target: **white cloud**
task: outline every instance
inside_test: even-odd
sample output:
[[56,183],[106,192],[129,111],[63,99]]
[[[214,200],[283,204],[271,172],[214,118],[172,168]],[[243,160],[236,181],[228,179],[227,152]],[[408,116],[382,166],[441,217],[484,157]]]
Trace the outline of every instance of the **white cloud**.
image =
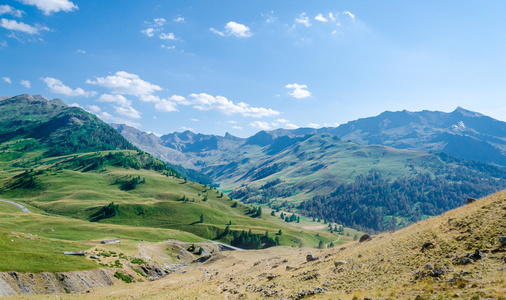
[[302,24],[307,27],[311,26],[311,24],[309,20],[309,16],[308,18],[305,12],[301,14],[300,15],[297,19],[296,17],[295,22],[301,24]]
[[287,84],[284,88],[293,89],[289,94],[291,96],[298,99],[310,97],[312,95],[311,94],[307,89],[307,85],[300,85],[296,83],[292,83],[294,84]]
[[5,41],[0,41],[0,46],[3,47],[7,47],[7,42]]
[[269,123],[260,121],[253,121],[255,122],[251,122],[249,125],[254,128],[258,128],[263,130],[267,130],[271,129],[271,127]]
[[314,128],[316,129],[321,128],[321,125],[315,123],[311,123],[306,126],[310,128]]
[[86,51],[81,49],[77,49],[79,50],[76,50],[76,53],[82,54],[86,54]]
[[79,7],[70,1],[66,0],[17,0],[24,4],[36,6],[39,10],[43,11],[44,15],[50,15],[53,13],[61,11],[68,12],[79,9],[77,8]]
[[141,118],[140,113],[140,112],[136,110],[132,107],[130,106],[126,107],[120,106],[114,106],[116,113],[125,116],[129,118],[136,119]]
[[0,5],[0,15],[5,14],[9,14],[15,17],[16,17],[20,18],[25,12],[21,10],[16,9],[8,5]]
[[155,109],[158,111],[171,112],[178,111],[177,106],[178,105],[173,102],[162,99],[161,101],[155,104]]
[[158,96],[154,95],[142,95],[138,98],[144,102],[151,102],[155,103],[155,109],[158,111],[162,111],[169,112],[178,111],[177,107],[177,103],[187,105],[191,104],[183,97],[178,95],[174,95],[166,99],[163,99]]
[[172,33],[167,33],[169,34],[163,33],[162,32],[159,36],[160,39],[165,40],[174,40],[176,39],[174,34]]
[[192,103],[184,97],[183,96],[175,95],[174,95],[170,97],[169,96],[168,100],[174,102],[178,103],[179,104],[185,105],[189,105]]
[[201,110],[216,110],[221,112],[227,115],[238,114],[248,117],[254,117],[259,118],[261,117],[278,115],[279,112],[271,109],[252,107],[245,103],[241,102],[236,104],[226,98],[222,96],[214,96],[204,93],[198,94],[191,94],[190,97],[193,98],[189,103],[195,108]]
[[160,31],[153,28],[148,28],[144,30],[142,30],[140,31],[149,37],[153,37],[154,36],[154,32],[156,31]]
[[240,126],[232,126],[232,129],[240,130],[244,129]]
[[226,31],[231,35],[233,35],[239,37],[248,37],[252,36],[252,34],[249,27],[246,26],[242,24],[231,21],[225,26]]
[[145,21],[146,26],[148,26],[148,28],[140,31],[149,37],[153,37],[155,33],[161,31],[163,26],[166,22],[167,21],[163,18],[156,18],[151,22]]
[[111,103],[124,107],[128,107],[131,106],[131,101],[125,98],[124,96],[120,95],[102,94],[96,101],[100,102],[104,102]]
[[222,32],[214,28],[209,28],[212,32],[221,36],[225,36],[226,35],[228,36],[243,37],[245,38],[250,37],[253,35],[251,31],[250,32],[250,28],[242,24],[233,21],[229,21],[225,26],[225,30],[226,31]]
[[12,82],[10,78],[11,77],[2,77],[2,80],[7,83],[9,84],[13,83]]
[[211,26],[210,31],[221,36],[224,36],[225,34],[223,32],[219,31],[214,28],[212,28]]
[[232,124],[237,124],[238,122],[233,120],[229,120],[229,121],[226,122]]
[[160,27],[164,25],[166,22],[167,21],[163,18],[156,18],[153,20],[156,25]]
[[100,107],[96,105],[89,105],[88,108],[88,110],[92,113],[96,114],[101,112],[102,111]]
[[329,13],[329,18],[331,21],[335,21],[336,19],[336,18],[332,12]]
[[283,125],[284,128],[289,129],[296,129],[300,127],[296,125],[291,123],[287,123]]
[[96,77],[96,80],[87,80],[86,83],[100,86],[108,88],[115,94],[123,94],[140,96],[143,95],[149,95],[156,91],[163,90],[160,86],[152,84],[148,82],[143,80],[137,75],[122,71],[118,71],[113,75],[105,77]]
[[265,18],[265,23],[269,24],[273,23],[278,19],[274,16],[274,12],[272,9],[269,13],[265,14],[262,13],[261,16]]
[[351,19],[355,19],[355,15],[352,13],[348,11],[343,11],[343,13],[341,14],[348,15]]
[[44,26],[37,26],[35,27],[22,22],[18,22],[14,20],[10,20],[3,18],[0,21],[0,27],[2,27],[9,30],[22,32],[33,35],[35,34],[39,35],[41,30],[48,31],[50,29]]
[[201,120],[194,118],[192,118],[191,121],[195,122],[199,122]]
[[20,83],[22,85],[26,87],[26,88],[30,88],[31,86],[31,85],[30,81],[26,80],[21,80]]
[[71,103],[73,104],[69,104],[68,106],[73,107],[83,108],[77,103]]
[[71,97],[82,96],[87,97],[96,95],[96,92],[92,91],[84,91],[83,89],[79,88],[73,89],[65,85],[59,80],[54,78],[48,77],[44,77],[40,79],[44,81],[45,82],[51,93],[66,95],[64,96]]
[[112,115],[106,112],[101,112],[95,115],[106,122],[112,122],[118,124],[124,124],[137,128],[141,127],[141,124],[140,124],[129,119],[126,119],[112,116]]
[[172,50],[176,48],[173,44],[172,46],[161,45],[161,48],[169,50]]
[[179,127],[183,130],[188,131],[193,131],[193,128],[188,127],[184,126]]
[[328,22],[328,21],[321,13],[319,14],[315,17],[315,20],[322,22]]
[[172,20],[175,22],[181,23],[185,21],[184,17],[179,16],[175,18]]
[[291,122],[289,120],[285,119],[277,119],[276,121],[280,123],[286,123]]

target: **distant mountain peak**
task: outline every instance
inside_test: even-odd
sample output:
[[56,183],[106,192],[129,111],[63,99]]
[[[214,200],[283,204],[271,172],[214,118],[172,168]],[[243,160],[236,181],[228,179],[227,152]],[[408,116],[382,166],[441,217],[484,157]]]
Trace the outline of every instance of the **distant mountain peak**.
[[40,94],[36,94],[38,95],[32,95],[33,99],[41,101],[50,101],[49,99],[44,96]]
[[459,106],[454,110],[454,114],[456,112],[462,114],[463,116],[470,117],[482,117],[485,115],[476,112],[465,109]]

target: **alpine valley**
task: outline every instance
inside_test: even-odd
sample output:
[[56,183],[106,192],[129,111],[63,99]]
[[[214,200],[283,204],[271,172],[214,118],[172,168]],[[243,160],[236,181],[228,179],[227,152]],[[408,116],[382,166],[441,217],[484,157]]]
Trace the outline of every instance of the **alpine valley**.
[[352,121],[335,128],[303,128],[288,130],[261,131],[251,137],[243,139],[227,134],[223,136],[196,134],[189,131],[172,133],[158,137],[125,125],[112,125],[126,138],[138,147],[175,166],[179,165],[197,170],[212,178],[228,195],[247,203],[266,206],[275,210],[284,209],[297,211],[308,217],[341,223],[360,230],[371,231],[392,230],[463,205],[467,198],[478,198],[506,188],[506,123],[459,107],[451,113],[425,111],[419,112],[384,112],[378,116]]
[[452,112],[386,112],[376,117],[357,120],[332,128],[261,131],[248,138],[197,134],[188,131],[156,136],[125,125],[107,124],[82,108],[69,106],[60,99],[50,100],[40,95],[0,97],[0,296],[24,297],[28,294],[55,294],[64,298],[123,299],[130,297],[147,299],[252,299],[272,297],[276,299],[300,299],[313,296],[330,299],[463,297],[477,299],[506,297],[504,281],[505,223],[506,155],[506,123],[460,108]]

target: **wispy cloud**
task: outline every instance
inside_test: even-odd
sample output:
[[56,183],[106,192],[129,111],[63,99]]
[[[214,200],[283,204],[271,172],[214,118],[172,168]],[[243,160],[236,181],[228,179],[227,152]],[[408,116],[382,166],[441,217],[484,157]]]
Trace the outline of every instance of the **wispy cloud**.
[[307,90],[307,85],[300,85],[296,83],[292,83],[294,84],[287,84],[285,87],[285,88],[293,90],[287,94],[291,96],[298,99],[304,98],[311,97],[311,93]]
[[355,19],[355,15],[352,13],[348,11],[345,11],[341,14],[348,15],[351,19]]
[[268,122],[258,121],[254,121],[249,124],[251,127],[256,128],[263,130],[268,130],[272,128],[270,124]]
[[173,21],[178,23],[182,23],[185,22],[185,18],[180,16],[179,16],[175,18],[174,17]]
[[22,80],[21,79],[20,84],[27,88],[30,88],[31,86],[31,85],[30,81],[26,80]]
[[25,12],[21,10],[16,9],[11,6],[7,5],[0,5],[0,15],[5,14],[9,14],[15,17],[16,17],[20,18]]
[[68,97],[74,97],[81,96],[86,97],[95,96],[97,92],[91,91],[86,91],[81,88],[79,88],[73,89],[65,85],[59,80],[54,78],[48,77],[44,77],[40,79],[46,84],[49,89],[51,93],[60,94],[64,95]]
[[36,35],[40,34],[40,31],[48,31],[51,30],[47,27],[38,25],[36,26],[32,26],[28,24],[22,22],[18,22],[15,20],[10,20],[3,18],[0,21],[0,27],[2,27],[9,30],[21,32],[26,33],[32,35]]
[[43,15],[50,15],[53,13],[59,12],[61,11],[68,12],[79,9],[77,8],[79,7],[72,2],[67,0],[17,0],[22,3],[28,5],[36,6],[39,10],[43,11]]
[[302,13],[295,19],[295,23],[301,24],[307,27],[310,27],[311,25],[309,18],[306,14],[305,12],[303,13]]
[[159,36],[160,39],[165,40],[174,40],[176,39],[174,34],[172,33],[161,33]]
[[10,78],[11,77],[2,77],[2,80],[7,83],[9,84],[13,83],[12,82]]
[[81,49],[77,49],[79,50],[76,50],[76,53],[82,54],[86,54],[86,51]]

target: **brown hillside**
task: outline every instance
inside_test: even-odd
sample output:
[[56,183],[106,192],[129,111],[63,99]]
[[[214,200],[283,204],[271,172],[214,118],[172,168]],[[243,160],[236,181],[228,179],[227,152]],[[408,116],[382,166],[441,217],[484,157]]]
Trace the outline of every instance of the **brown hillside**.
[[[500,246],[499,237],[506,235],[506,190],[440,216],[417,223],[397,232],[384,233],[373,237],[371,241],[350,243],[342,247],[320,250],[279,247],[256,251],[222,252],[208,261],[178,271],[161,280],[105,288],[94,291],[88,298],[123,299],[127,297],[154,299],[248,299],[264,298],[283,299],[312,297],[322,299],[365,299],[440,299],[453,298],[476,299],[506,299],[506,246]],[[311,262],[306,261],[307,253],[320,258]],[[341,259],[347,263],[336,267],[333,263]],[[484,254],[474,255],[477,248]]]

